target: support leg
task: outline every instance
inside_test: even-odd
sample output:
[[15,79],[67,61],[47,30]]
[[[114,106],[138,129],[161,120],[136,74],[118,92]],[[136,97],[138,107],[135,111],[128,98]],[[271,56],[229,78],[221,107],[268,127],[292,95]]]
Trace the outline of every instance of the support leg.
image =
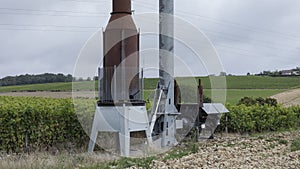
[[149,128],[146,130],[145,131],[147,139],[147,144],[150,146],[152,146],[153,142],[151,132],[149,129]]
[[125,108],[125,104],[123,104],[123,109],[119,112],[121,113],[120,124],[121,128],[120,129],[119,136],[120,148],[120,152],[121,156],[129,157],[130,155],[130,133],[128,121],[129,115],[126,106]]
[[130,134],[131,133],[127,132],[124,134],[120,132],[119,134],[120,148],[120,152],[121,156],[128,157],[130,156]]
[[90,153],[94,153],[93,152],[95,145],[98,133],[98,129],[99,131],[97,123],[98,115],[97,111],[96,110],[94,120],[93,122],[92,129],[91,133],[90,138],[88,149],[89,154]]
[[175,137],[176,131],[176,116],[172,115],[165,115],[164,120],[164,130],[162,134],[162,146],[164,147],[169,146],[173,146],[178,144],[178,143]]

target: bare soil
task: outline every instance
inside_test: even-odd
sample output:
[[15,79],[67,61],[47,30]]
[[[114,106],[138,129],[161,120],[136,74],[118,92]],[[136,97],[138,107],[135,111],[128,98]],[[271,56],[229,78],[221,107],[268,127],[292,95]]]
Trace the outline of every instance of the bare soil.
[[293,89],[295,90],[291,90],[281,93],[271,96],[273,98],[277,99],[277,101],[287,107],[295,105],[300,105],[300,89]]

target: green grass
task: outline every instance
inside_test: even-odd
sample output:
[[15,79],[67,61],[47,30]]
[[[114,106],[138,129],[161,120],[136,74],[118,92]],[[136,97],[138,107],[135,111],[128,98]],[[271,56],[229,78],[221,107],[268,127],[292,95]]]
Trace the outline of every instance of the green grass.
[[300,87],[300,76],[296,77],[278,77],[258,76],[228,76],[226,77],[227,83],[227,88],[230,89],[287,89],[296,87]]
[[[4,86],[0,87],[0,92],[15,92],[32,91],[30,92],[37,91],[57,91],[61,92],[66,91],[72,91],[72,83],[70,82],[62,82],[58,83],[54,83],[36,84],[24,85],[8,86]],[[90,89],[93,82],[91,81],[86,81],[82,82],[75,82],[76,89],[80,90],[85,89]]]
[[291,146],[291,151],[296,151],[300,150],[300,138],[297,138],[293,140]]
[[[271,96],[285,91],[284,89],[227,89],[226,99],[226,103],[227,102],[231,104],[235,104],[239,102],[238,101],[242,98],[246,96],[255,98],[260,97],[266,98]],[[204,89],[204,94],[209,97],[211,97],[211,89]]]
[[26,85],[10,86],[6,86],[0,87],[0,92],[6,92],[23,91],[70,91],[72,86],[73,85],[69,82],[63,82],[59,83],[55,83],[37,84]]
[[[279,77],[257,76],[226,76],[226,85],[227,91],[226,98],[226,102],[233,104],[235,104],[242,98],[246,96],[255,98],[260,97],[266,98],[293,88],[300,88],[300,77]],[[211,85],[210,81],[214,81],[215,85],[214,84],[214,89],[222,88],[222,80],[225,80],[224,77],[200,77],[204,88],[204,94],[209,97],[211,97]],[[191,78],[177,78],[179,85],[187,86],[192,85],[192,86],[197,85],[197,79]],[[145,79],[145,89],[150,89],[154,89],[158,79]],[[151,90],[146,90],[145,95],[146,100],[147,96],[151,96]]]
[[[226,85],[227,89],[281,89],[300,88],[300,76],[288,77],[279,77],[259,76],[226,76]],[[211,89],[211,81],[214,81],[216,83],[224,81],[224,77],[214,76],[212,77],[200,77],[201,80],[203,85],[204,89]],[[188,84],[186,85],[193,84],[191,85],[197,84],[197,79],[200,79],[198,78],[176,78],[179,82],[181,84]],[[146,79],[145,82],[145,89],[154,89],[158,81],[158,79]],[[214,84],[214,88],[221,88],[224,86],[219,86],[218,84]]]
[[128,168],[134,166],[140,167],[146,169],[150,169],[152,161],[156,159],[156,157],[151,156],[153,157],[139,158],[128,158],[124,157],[118,160],[104,164],[104,167],[102,168],[115,168],[119,169]]
[[[286,91],[287,90],[281,89],[227,89],[226,98],[226,102],[232,104],[236,104],[242,98],[246,96],[255,98],[260,97],[266,98],[279,93]],[[153,98],[155,90],[145,90],[144,92],[144,96],[145,100],[149,99],[151,102],[151,98]],[[210,97],[211,99],[211,89],[204,89],[204,95]],[[196,98],[192,99],[193,100],[197,99]]]
[[[226,80],[227,85],[227,89],[281,89],[300,88],[300,76],[296,77],[271,77],[263,76],[265,77],[259,76],[226,76],[225,80],[224,77],[220,77],[216,76],[217,77],[201,77],[202,83],[205,89],[211,89],[211,85],[210,80],[216,82]],[[10,86],[6,86],[0,87],[0,92],[23,91],[31,90],[44,91],[49,91],[53,90],[58,91],[72,91],[72,83],[69,82],[63,83],[58,83],[36,84],[28,85]],[[155,89],[157,84],[158,80],[157,78],[152,78],[148,79],[145,79],[145,90]],[[176,78],[180,84],[185,85],[197,85],[197,78]],[[78,84],[85,84],[86,82],[75,82]],[[214,89],[215,88],[219,88],[221,86],[215,85]]]

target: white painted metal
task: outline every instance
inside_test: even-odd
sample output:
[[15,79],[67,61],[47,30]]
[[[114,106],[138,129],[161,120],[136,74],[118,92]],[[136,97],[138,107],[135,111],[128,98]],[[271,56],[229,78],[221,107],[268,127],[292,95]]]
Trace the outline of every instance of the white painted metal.
[[[151,117],[150,131],[153,132],[154,127],[157,117],[158,110],[160,101],[161,101],[162,94],[163,92],[162,90],[156,90],[157,93],[159,91],[159,95],[157,100],[155,99],[154,98],[154,103],[152,108],[152,112],[150,117]],[[156,97],[156,94],[155,95]]]
[[176,134],[176,119],[179,114],[177,110],[174,105],[174,102],[170,102],[171,98],[175,98],[174,97],[173,93],[169,91],[174,91],[174,87],[169,86],[167,92],[167,98],[166,98],[164,106],[165,106],[164,113],[164,124],[162,136],[162,147],[169,146],[173,146],[178,144],[178,143],[175,136]]
[[125,106],[125,104],[123,104],[123,111],[121,111],[119,112],[120,118],[120,122],[119,120],[120,126],[119,138],[120,148],[120,152],[121,156],[126,156],[127,158],[130,154],[130,134],[129,121],[129,117],[128,110]]
[[220,125],[221,114],[230,112],[228,110],[223,104],[219,103],[204,103],[202,108],[207,114],[206,121],[205,119],[205,124],[201,124],[201,132],[199,136],[199,138],[203,138],[205,139],[209,138],[213,136],[214,131],[218,125]]
[[130,156],[130,132],[137,131],[144,131],[146,132],[148,144],[150,145],[152,141],[151,134],[149,127],[149,122],[147,114],[146,107],[144,106],[125,106],[125,103],[123,106],[109,107],[97,107],[96,110],[93,123],[88,151],[92,153],[94,148],[98,133],[99,132],[118,132],[119,140],[120,148],[119,146],[121,156],[126,156],[126,157]]
[[183,127],[183,120],[176,120],[176,129],[182,129]]
[[204,103],[203,106],[203,110],[208,114],[215,114],[228,113],[229,111],[223,104],[219,103]]

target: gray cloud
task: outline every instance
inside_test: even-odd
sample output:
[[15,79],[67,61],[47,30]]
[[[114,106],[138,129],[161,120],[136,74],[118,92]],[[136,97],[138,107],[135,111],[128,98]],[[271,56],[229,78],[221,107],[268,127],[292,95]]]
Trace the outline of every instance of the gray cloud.
[[[299,59],[300,39],[300,24],[299,20],[300,14],[300,1],[288,0],[250,0],[246,1],[234,0],[227,1],[195,0],[186,0],[182,1],[176,1],[176,15],[190,22],[204,32],[216,47],[225,70],[229,73],[240,74],[244,74],[248,72],[257,73],[263,70],[271,70],[292,68],[300,65]],[[0,51],[0,77],[11,75],[30,73],[55,72],[72,73],[76,59],[81,48],[88,39],[98,27],[100,28],[106,25],[111,9],[111,4],[110,0],[99,0],[99,3],[92,2],[64,1],[59,0],[47,1],[29,0],[25,1],[9,0],[2,0],[0,3]],[[133,6],[135,13],[152,12],[157,12],[158,1],[133,0]]]

